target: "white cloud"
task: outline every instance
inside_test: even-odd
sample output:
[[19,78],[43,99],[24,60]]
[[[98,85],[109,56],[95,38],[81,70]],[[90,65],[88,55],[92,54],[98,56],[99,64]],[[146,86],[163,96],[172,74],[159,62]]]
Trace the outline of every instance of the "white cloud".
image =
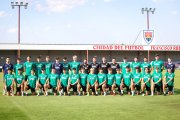
[[170,12],[172,13],[170,14],[174,15],[178,15],[178,11],[175,10]]
[[104,2],[112,2],[112,0],[104,0]]
[[7,16],[6,12],[4,11],[0,11],[0,17],[4,17]]
[[6,31],[9,33],[13,33],[17,32],[17,27],[12,27],[14,28],[10,28]]

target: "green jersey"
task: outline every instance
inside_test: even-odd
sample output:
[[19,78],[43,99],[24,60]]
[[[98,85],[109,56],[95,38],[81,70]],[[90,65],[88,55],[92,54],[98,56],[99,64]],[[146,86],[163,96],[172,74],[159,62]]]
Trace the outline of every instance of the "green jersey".
[[107,74],[107,84],[111,86],[114,84],[115,80],[115,75],[113,74]]
[[102,73],[100,73],[96,76],[98,77],[98,82],[100,86],[107,78],[106,74]]
[[150,69],[151,68],[151,64],[147,62],[143,62],[141,65],[142,73],[145,73],[145,68],[149,68]]
[[69,75],[67,74],[62,74],[60,75],[61,85],[64,85],[62,86],[67,87],[68,83]]
[[76,69],[76,73],[79,73],[80,65],[80,63],[78,62],[73,62],[75,61],[71,62],[70,63],[70,69],[72,70],[74,67]]
[[120,86],[121,82],[123,78],[123,74],[119,73],[121,74],[115,74],[115,81],[118,86]]
[[45,70],[47,75],[50,75],[51,73],[52,67],[52,63],[50,62],[46,62],[44,63],[45,67]]
[[28,80],[29,85],[31,88],[35,88],[36,86],[37,76],[33,75],[29,75],[27,80]]
[[17,84],[22,84],[23,80],[25,79],[24,76],[25,75],[20,74],[22,75],[16,75],[15,80]]
[[41,74],[37,77],[39,78],[39,82],[43,85],[45,84],[48,78],[48,75],[46,74]]
[[37,62],[36,64],[35,62],[36,68],[36,74],[37,76],[41,74],[42,72],[41,71],[44,66],[45,65],[41,62]]
[[34,63],[32,62],[28,62],[28,61],[24,63],[25,73],[25,75],[31,75],[31,70],[34,69]]
[[69,63],[65,62],[62,63],[64,69],[66,69],[66,73],[68,74],[69,73],[70,65]]
[[130,72],[135,73],[136,73],[136,67],[140,68],[141,67],[141,63],[139,62],[132,62],[131,67],[132,71]]
[[97,80],[97,75],[95,74],[89,74],[87,79],[89,83],[91,86],[94,85]]
[[132,73],[128,72],[124,74],[123,75],[124,83],[126,86],[130,86],[131,82],[131,80],[133,77]]
[[23,72],[23,64],[16,64],[14,67],[15,76],[16,75],[18,75],[18,69],[21,69]]
[[[135,73],[133,74],[133,80],[135,84],[139,85],[139,87],[141,82],[139,82],[142,77],[141,75],[141,73]],[[138,82],[139,82],[139,83]],[[138,84],[137,83],[138,83]]]
[[175,77],[174,73],[170,73],[166,72],[165,75],[166,79],[166,83],[167,82],[172,79],[172,81],[167,84],[170,86],[174,86],[174,77]]
[[85,74],[81,73],[80,76],[80,83],[82,86],[86,86],[87,82],[87,78],[88,74],[84,73]]
[[71,84],[75,84],[79,79],[79,74],[71,74],[70,77]]
[[[144,82],[147,82],[146,84],[147,86],[150,87],[151,75],[150,73],[143,73],[142,78]],[[149,82],[147,82],[149,80]],[[149,79],[150,79],[150,80]]]
[[57,87],[57,83],[59,79],[59,75],[57,74],[50,74],[48,78],[49,78],[49,83],[52,87],[56,88],[54,87]]
[[158,72],[162,72],[162,67],[164,66],[164,62],[159,60],[157,61],[152,61],[152,63],[151,63],[155,73],[156,67],[160,68],[158,70]]
[[126,72],[126,67],[130,67],[130,64],[128,62],[124,63],[124,62],[120,64],[120,67],[122,71],[122,74],[125,74]]
[[15,78],[14,74],[6,74],[5,77],[5,82],[7,87],[10,87],[13,83],[13,81]]
[[[160,72],[154,72],[152,76],[153,81],[156,82],[160,80],[161,79],[162,81],[162,73]],[[157,83],[158,86],[161,86],[162,84],[162,82]]]

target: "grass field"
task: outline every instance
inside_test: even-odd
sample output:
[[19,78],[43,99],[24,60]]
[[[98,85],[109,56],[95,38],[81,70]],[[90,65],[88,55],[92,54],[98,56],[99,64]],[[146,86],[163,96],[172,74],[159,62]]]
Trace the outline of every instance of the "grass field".
[[[175,84],[175,95],[171,96],[145,96],[144,97],[140,96],[133,96],[135,97],[125,95],[121,97],[120,95],[114,96],[83,96],[79,97],[79,96],[48,96],[49,97],[41,96],[37,97],[37,96],[17,97],[17,96],[13,97],[3,96],[1,91],[0,94],[0,120],[56,120],[54,119],[63,120],[78,120],[76,119],[83,120],[115,120],[120,119],[127,120],[125,119],[150,120],[180,120],[180,71],[176,71]],[[0,89],[2,91],[2,73],[0,76],[1,80]]]

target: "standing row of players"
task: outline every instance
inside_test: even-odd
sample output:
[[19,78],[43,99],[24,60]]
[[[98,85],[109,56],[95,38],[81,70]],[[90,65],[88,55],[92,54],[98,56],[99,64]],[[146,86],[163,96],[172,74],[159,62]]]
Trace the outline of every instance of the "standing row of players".
[[[77,60],[77,56],[73,56],[73,62],[68,63],[66,58],[63,59],[63,63],[59,63],[59,58],[56,58],[55,63],[50,63],[47,55],[45,64],[40,61],[40,57],[37,58],[37,63],[31,62],[31,58],[29,55],[27,58],[27,62],[21,65],[20,59],[17,59],[17,63],[14,67],[15,77],[12,73],[13,66],[10,62],[9,58],[6,59],[6,63],[3,65],[3,69],[5,81],[4,88],[4,95],[6,90],[7,90],[9,96],[11,91],[13,96],[14,84],[16,84],[16,92],[19,96],[20,92],[23,96],[25,90],[31,89],[32,94],[35,94],[35,90],[37,90],[37,96],[41,88],[43,88],[44,94],[48,95],[47,89],[53,89],[54,95],[56,95],[58,90],[60,95],[68,93],[70,96],[70,90],[72,87],[75,95],[77,91],[80,96],[81,94],[80,87],[83,91],[83,95],[88,94],[91,87],[92,93],[98,95],[97,89],[100,88],[101,94],[106,95],[108,88],[115,96],[115,89],[117,86],[120,95],[123,95],[123,88],[126,87],[128,94],[132,93],[133,96],[136,88],[138,95],[141,89],[143,96],[146,87],[146,94],[147,96],[151,90],[151,95],[154,95],[154,88],[156,88],[158,95],[161,89],[166,96],[165,88],[168,87],[169,94],[172,94],[172,90],[174,85],[174,70],[175,66],[171,61],[171,59],[168,59],[168,63],[166,67],[168,70],[164,76],[164,80],[162,77],[162,72],[164,68],[163,62],[159,60],[159,55],[155,55],[155,61],[152,61],[151,64],[147,62],[147,60],[145,57],[143,63],[138,62],[138,58],[134,58],[134,62],[131,64],[128,63],[126,58],[123,59],[123,63],[117,64],[115,59],[112,59],[112,63],[110,64],[107,63],[105,57],[102,58],[102,64],[97,64],[95,56],[91,65],[88,65],[86,58],[81,65]],[[24,70],[25,74],[24,78],[22,74]],[[150,71],[153,71],[152,74],[151,76]]]

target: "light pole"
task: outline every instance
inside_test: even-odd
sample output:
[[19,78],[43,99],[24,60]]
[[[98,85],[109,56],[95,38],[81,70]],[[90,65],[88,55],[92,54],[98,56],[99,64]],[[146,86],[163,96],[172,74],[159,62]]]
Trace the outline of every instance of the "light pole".
[[[21,2],[11,2],[12,9],[14,9],[17,5],[18,9],[18,45],[20,45],[20,8],[23,7],[26,9],[27,9],[28,3],[26,2],[27,3]],[[18,53],[17,54],[20,59],[20,48],[18,48]]]
[[[155,10],[155,8],[142,8],[141,11],[143,15],[146,11],[147,15],[147,30],[149,30],[149,13],[150,13],[154,14]],[[148,63],[150,59],[149,60],[150,56],[149,49],[148,47]]]

